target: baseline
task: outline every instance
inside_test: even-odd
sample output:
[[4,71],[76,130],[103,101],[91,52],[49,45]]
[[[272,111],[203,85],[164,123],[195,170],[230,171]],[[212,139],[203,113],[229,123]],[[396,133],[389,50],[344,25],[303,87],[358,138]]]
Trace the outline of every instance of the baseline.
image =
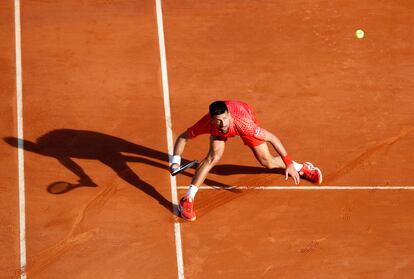
[[[226,187],[220,186],[216,186],[202,186],[198,188],[201,190],[229,190],[233,189],[244,190],[414,190],[414,186],[224,186]],[[188,186],[178,186],[177,189],[181,190],[189,188]]]

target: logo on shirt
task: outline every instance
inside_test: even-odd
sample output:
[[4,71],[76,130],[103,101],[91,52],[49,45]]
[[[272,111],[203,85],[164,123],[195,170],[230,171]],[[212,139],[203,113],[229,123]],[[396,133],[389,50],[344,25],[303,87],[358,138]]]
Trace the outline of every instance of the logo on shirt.
[[256,129],[254,135],[256,138],[261,132],[261,128],[259,127],[257,128]]

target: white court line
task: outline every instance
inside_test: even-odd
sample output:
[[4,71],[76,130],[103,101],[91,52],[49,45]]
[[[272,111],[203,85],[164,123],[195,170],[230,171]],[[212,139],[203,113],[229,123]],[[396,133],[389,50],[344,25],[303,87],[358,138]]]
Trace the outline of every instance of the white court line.
[[[205,190],[221,190],[219,189],[228,190],[234,189],[243,190],[323,190],[382,190],[414,190],[414,186],[224,186],[226,187],[218,186],[202,186],[198,189]],[[179,186],[176,188],[180,190],[183,189],[188,189],[188,186]]]
[[[160,54],[161,71],[162,75],[162,80],[164,103],[167,138],[169,159],[170,163],[172,158],[173,152],[173,147],[172,126],[170,104],[168,81],[166,57],[164,35],[162,12],[161,0],[156,0],[156,8],[158,31]],[[184,266],[182,252],[181,231],[179,222],[174,222],[174,227],[176,248],[176,252],[178,275],[178,279],[184,279]],[[177,192],[176,177],[170,175],[170,179],[172,200],[174,207],[173,209],[175,214],[177,215],[176,206],[178,203]]]
[[20,249],[20,269],[21,271],[20,278],[25,279],[26,277],[26,239],[25,216],[25,188],[24,165],[23,122],[23,113],[22,90],[22,75],[21,52],[21,36],[20,13],[20,0],[14,0],[15,18],[15,35],[16,69],[16,84],[17,118],[18,155],[18,169],[19,191],[19,227]]

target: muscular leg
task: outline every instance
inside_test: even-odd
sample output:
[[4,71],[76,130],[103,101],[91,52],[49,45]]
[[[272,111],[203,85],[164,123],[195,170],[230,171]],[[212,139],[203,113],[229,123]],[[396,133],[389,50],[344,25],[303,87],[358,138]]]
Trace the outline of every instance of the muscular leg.
[[266,142],[251,148],[256,158],[260,163],[263,166],[270,169],[279,168],[286,168],[286,167],[283,161],[280,156],[273,156],[270,152],[268,146]]
[[225,147],[225,141],[219,140],[213,137],[210,137],[210,147],[208,153],[206,157],[199,165],[192,180],[191,184],[196,186],[199,187],[204,181],[212,167],[220,160],[223,154]]

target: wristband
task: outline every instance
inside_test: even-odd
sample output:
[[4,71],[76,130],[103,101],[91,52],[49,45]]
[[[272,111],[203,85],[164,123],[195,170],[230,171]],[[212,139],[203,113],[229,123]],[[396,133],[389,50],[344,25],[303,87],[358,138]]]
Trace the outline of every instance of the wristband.
[[176,164],[181,165],[181,156],[179,155],[174,155],[172,159],[171,164]]
[[284,163],[286,166],[287,167],[292,164],[293,164],[293,162],[291,158],[290,159],[289,155],[286,155],[282,157],[282,159]]

